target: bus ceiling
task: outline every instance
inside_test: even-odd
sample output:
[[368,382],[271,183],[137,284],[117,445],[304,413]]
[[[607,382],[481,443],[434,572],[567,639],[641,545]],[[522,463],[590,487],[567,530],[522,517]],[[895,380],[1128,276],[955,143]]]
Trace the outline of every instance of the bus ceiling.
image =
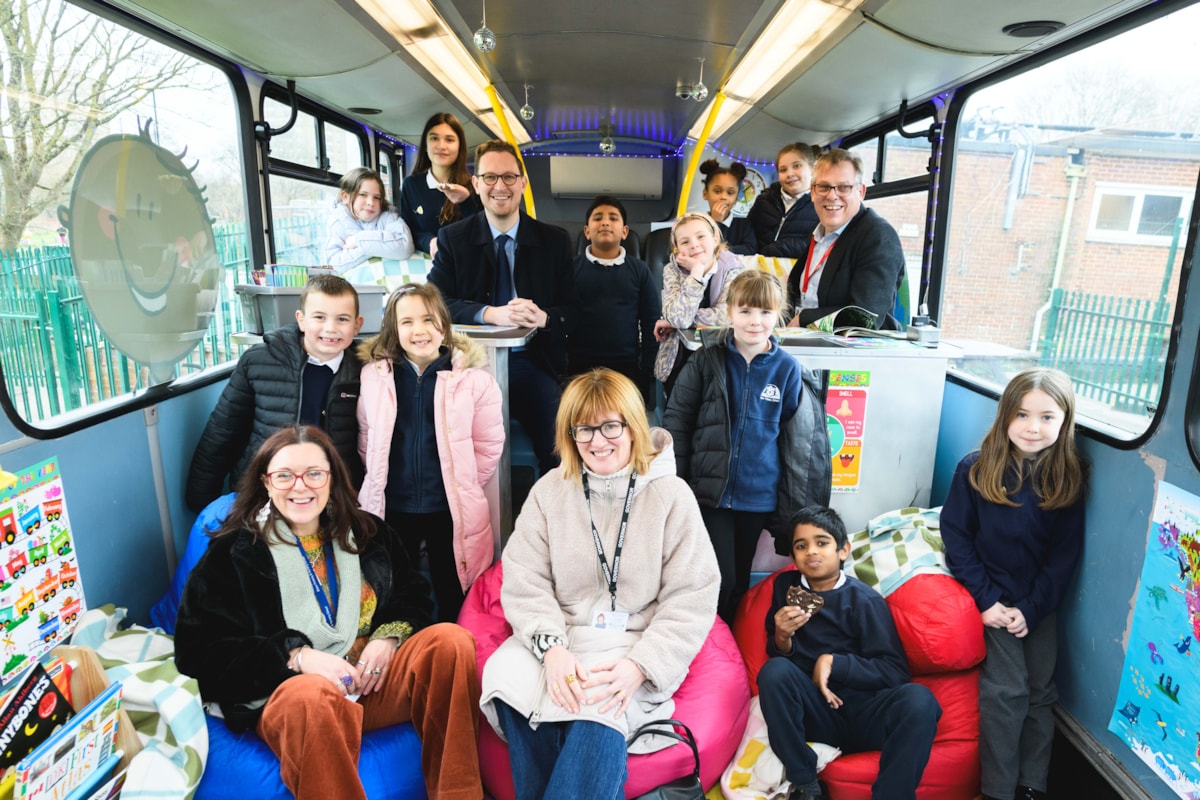
[[[529,151],[594,154],[602,137],[611,137],[618,155],[662,155],[699,136],[719,91],[727,98],[711,129],[710,144],[731,156],[768,161],[785,142],[829,143],[894,115],[906,99],[911,106],[1149,4],[1146,0],[1067,0],[1052,4],[969,0],[766,0],[731,3],[723,0],[672,0],[638,5],[634,15],[591,0],[538,0],[485,4],[486,0],[269,0],[240,5],[236,14],[213,14],[210,6],[183,0],[110,0],[114,5],[281,84],[294,79],[299,94],[413,144],[430,113],[451,107],[467,122],[469,145],[503,134],[485,90],[494,85],[517,142]],[[485,53],[473,43],[485,20],[495,46]],[[518,114],[526,99],[525,84],[533,86],[525,116]],[[354,108],[380,109],[377,115],[354,114]]]

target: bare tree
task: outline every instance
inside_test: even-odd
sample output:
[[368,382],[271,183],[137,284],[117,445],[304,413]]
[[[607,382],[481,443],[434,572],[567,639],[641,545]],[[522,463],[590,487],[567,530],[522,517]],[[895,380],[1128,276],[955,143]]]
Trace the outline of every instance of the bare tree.
[[16,248],[28,223],[48,207],[60,203],[86,151],[109,123],[159,90],[185,86],[193,61],[121,26],[58,0],[8,0],[0,3],[0,215],[0,249]]

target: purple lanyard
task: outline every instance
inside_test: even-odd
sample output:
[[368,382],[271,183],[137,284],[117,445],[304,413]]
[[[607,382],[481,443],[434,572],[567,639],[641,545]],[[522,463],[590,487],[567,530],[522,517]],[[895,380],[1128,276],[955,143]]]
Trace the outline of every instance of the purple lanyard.
[[594,543],[605,579],[608,583],[612,611],[616,610],[615,600],[621,553],[626,533],[628,519],[634,494],[634,488],[637,474],[634,470],[630,476],[626,499],[620,525],[611,571],[608,565],[600,538],[592,517],[587,472],[582,473],[582,481]]
[[328,600],[308,556],[298,536],[296,536],[296,543],[306,567],[314,594],[322,614],[327,623],[331,628],[336,626],[336,608],[338,597],[336,571],[332,553],[332,546],[330,542],[325,542],[323,547],[325,556],[329,589],[329,598]]

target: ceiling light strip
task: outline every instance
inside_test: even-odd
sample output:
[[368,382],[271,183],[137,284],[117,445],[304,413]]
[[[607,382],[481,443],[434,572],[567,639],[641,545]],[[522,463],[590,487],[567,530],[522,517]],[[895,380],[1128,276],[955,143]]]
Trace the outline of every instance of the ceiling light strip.
[[358,4],[380,25],[451,95],[474,116],[476,122],[489,128],[494,136],[508,135],[501,120],[511,121],[517,136],[508,138],[520,145],[532,140],[512,111],[501,101],[497,107],[484,89],[492,84],[467,48],[453,33],[428,0],[355,0]]
[[[863,4],[864,0],[852,0],[834,5],[824,0],[788,0],[737,64],[721,88],[721,93],[728,98],[724,111],[713,125],[709,135],[714,139],[721,136],[758,102],[785,80],[800,63],[823,44]],[[795,40],[795,31],[812,31],[798,46]],[[700,121],[689,132],[689,137],[700,139]]]

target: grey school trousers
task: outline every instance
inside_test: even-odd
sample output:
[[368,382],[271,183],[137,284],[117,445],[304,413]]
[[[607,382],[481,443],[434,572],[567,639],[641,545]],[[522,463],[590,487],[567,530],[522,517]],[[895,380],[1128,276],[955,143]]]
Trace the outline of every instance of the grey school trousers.
[[1056,664],[1056,614],[1052,613],[1024,638],[1017,638],[1003,629],[984,628],[987,655],[980,675],[980,755],[983,794],[999,798],[1013,797],[1018,785],[1041,791],[1046,791],[1054,731],[1053,706],[1058,697],[1053,678]]

